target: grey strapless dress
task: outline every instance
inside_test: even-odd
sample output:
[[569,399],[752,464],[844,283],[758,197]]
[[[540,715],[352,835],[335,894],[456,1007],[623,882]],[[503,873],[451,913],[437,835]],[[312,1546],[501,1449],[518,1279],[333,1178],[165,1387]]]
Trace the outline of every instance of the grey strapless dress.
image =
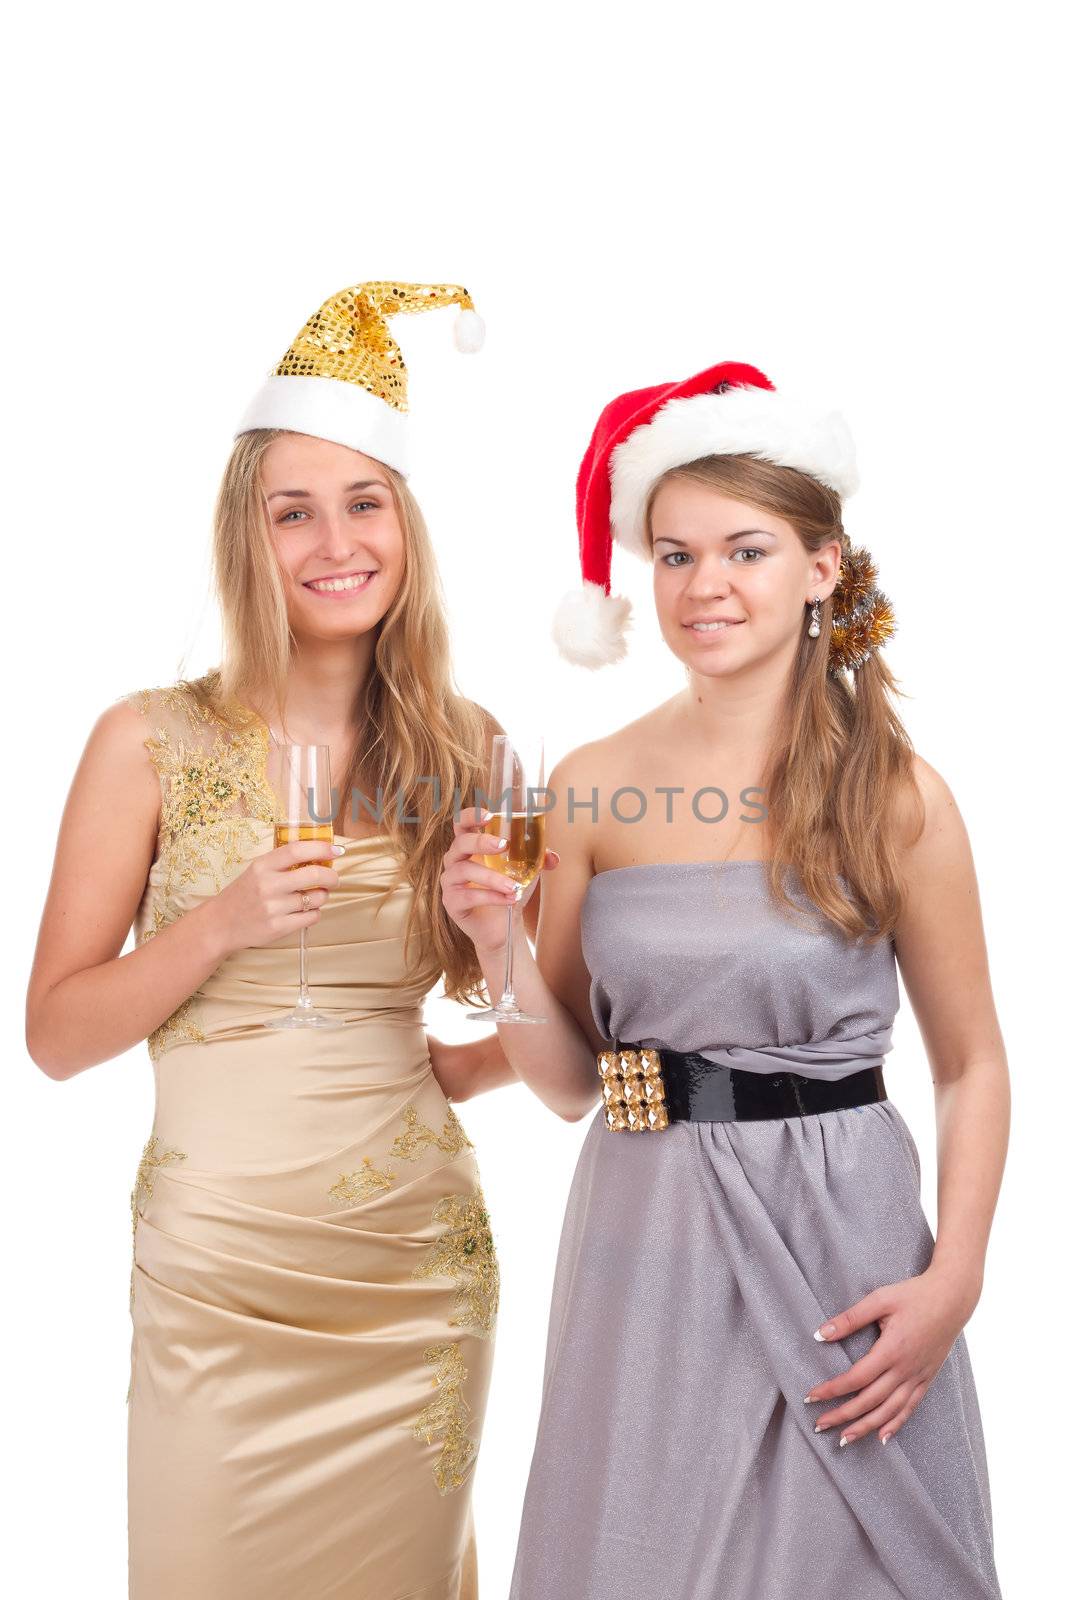
[[[920,1202],[918,1150],[900,1112],[889,1100],[867,1106],[766,1122],[676,1123],[659,1132],[610,1132],[598,1109],[582,1146],[565,1215],[551,1308],[541,1416],[525,1499],[510,1600],[808,1600],[816,1593],[879,1600],[999,1600],[981,1417],[962,1333],[911,1418],[884,1447],[875,1432],[840,1449],[840,1427],[813,1433],[820,1406],[802,1403],[808,1389],[848,1369],[876,1341],[876,1325],[832,1344],[812,1338],[820,1323],[878,1287],[918,1274],[929,1264],[934,1241]],[[700,1053],[747,1070],[837,1077],[884,1060],[899,999],[892,940],[863,948],[824,920],[784,911],[772,898],[761,862],[737,861],[616,868],[593,878],[582,906],[582,939],[594,1015],[603,1037]]]

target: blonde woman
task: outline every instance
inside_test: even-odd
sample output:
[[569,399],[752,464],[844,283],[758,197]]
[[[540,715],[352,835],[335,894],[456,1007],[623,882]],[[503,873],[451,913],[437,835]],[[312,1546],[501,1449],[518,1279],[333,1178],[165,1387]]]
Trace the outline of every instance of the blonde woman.
[[[441,974],[453,999],[474,997],[481,977],[469,939],[444,915],[435,888],[452,831],[449,798],[484,788],[494,719],[455,691],[432,549],[406,474],[403,366],[383,317],[458,301],[463,335],[477,322],[465,291],[446,286],[366,284],[338,295],[310,320],[250,407],[225,469],[216,512],[214,561],[225,632],[225,663],[202,678],[129,694],[99,717],[77,771],[64,815],[28,1000],[28,1048],[46,1074],[65,1080],[147,1039],[156,1077],[156,1114],[133,1187],[132,1374],[129,1401],[129,1593],[138,1600],[416,1600],[469,1600],[478,1590],[469,1497],[490,1372],[499,1271],[472,1145],[443,1091],[512,1079],[495,1038],[447,1049],[425,1036],[420,1002]],[[272,843],[275,802],[266,766],[273,741],[328,744],[339,802],[335,843]],[[343,1027],[276,1032],[267,1025],[294,1003],[300,930],[307,929],[313,1002]],[[132,920],[136,948],[119,955]]]
[[[805,1600],[816,1594],[879,1600],[994,1600],[998,1596],[981,1419],[962,1328],[976,1305],[1005,1152],[1009,1094],[967,835],[947,784],[915,752],[888,699],[895,683],[879,651],[893,624],[868,554],[850,546],[840,505],[857,483],[850,439],[842,420],[781,395],[757,369],[726,363],[686,381],[620,396],[605,409],[578,478],[583,587],[562,609],[556,636],[571,659],[595,666],[622,654],[628,602],[608,591],[612,537],[650,562],[663,641],[687,669],[684,690],[637,721],[568,755],[552,775],[549,832],[562,860],[543,888],[536,964],[520,940],[513,982],[520,1006],[548,1017],[547,1027],[498,1029],[512,1067],[561,1116],[576,1119],[604,1097],[583,1145],[566,1214],[551,1312],[542,1409],[523,1513],[511,1600]],[[898,964],[929,1052],[938,1121],[938,1232],[933,1240],[920,1201],[917,1147],[882,1078],[898,1001]],[[493,875],[469,859],[485,842],[469,810],[445,861],[444,903],[474,943],[493,996],[500,991],[504,913],[490,902]]]

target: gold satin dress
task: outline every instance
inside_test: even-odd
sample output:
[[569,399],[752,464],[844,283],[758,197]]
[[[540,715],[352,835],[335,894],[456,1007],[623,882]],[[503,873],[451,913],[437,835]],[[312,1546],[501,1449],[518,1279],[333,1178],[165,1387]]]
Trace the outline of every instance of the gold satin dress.
[[[156,1113],[133,1186],[132,1344],[128,1421],[129,1594],[137,1600],[473,1600],[478,1593],[470,1489],[490,1376],[499,1287],[496,1257],[473,1147],[431,1070],[420,1005],[431,984],[413,981],[402,950],[411,891],[387,839],[339,837],[347,852],[334,863],[341,880],[307,937],[314,1003],[342,1015],[343,1029],[318,1032],[265,1030],[264,1021],[293,1006],[298,987],[298,936],[232,954],[147,1040],[156,1080]],[[134,930],[139,945],[233,880],[254,856],[273,849],[273,797],[264,770],[270,735],[261,721],[237,731],[203,711],[178,687],[126,696],[146,716],[146,742],[163,790],[160,837]]]

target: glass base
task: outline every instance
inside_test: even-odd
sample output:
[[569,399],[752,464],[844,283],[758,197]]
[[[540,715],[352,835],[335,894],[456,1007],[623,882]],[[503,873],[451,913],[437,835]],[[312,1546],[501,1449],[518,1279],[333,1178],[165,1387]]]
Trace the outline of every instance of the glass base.
[[342,1020],[316,1010],[312,1007],[304,1008],[297,1006],[294,1010],[264,1023],[266,1028],[283,1029],[314,1028],[336,1030],[345,1027]]
[[518,1008],[508,1008],[495,1007],[488,1009],[466,1012],[467,1020],[476,1021],[487,1021],[513,1023],[538,1024],[547,1023],[547,1018],[526,1013]]

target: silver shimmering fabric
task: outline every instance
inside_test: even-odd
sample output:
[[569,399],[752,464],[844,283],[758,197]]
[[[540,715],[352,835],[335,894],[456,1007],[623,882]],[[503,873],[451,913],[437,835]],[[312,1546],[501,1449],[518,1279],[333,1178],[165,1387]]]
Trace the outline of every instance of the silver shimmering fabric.
[[[892,1101],[837,1112],[754,1123],[676,1123],[657,1133],[612,1133],[594,1112],[578,1161],[565,1216],[551,1310],[541,1416],[526,1493],[510,1600],[809,1600],[813,1594],[884,1600],[999,1600],[982,1427],[966,1344],[960,1335],[912,1417],[885,1447],[875,1433],[840,1449],[840,1428],[813,1432],[821,1406],[802,1403],[808,1388],[849,1368],[878,1338],[876,1325],[833,1344],[812,1339],[818,1324],[876,1288],[922,1272],[934,1243],[920,1202],[918,1153],[909,1130]],[[758,864],[738,862],[726,880],[732,905],[715,915],[701,907],[701,871],[674,867],[621,869],[593,882],[583,909],[584,946],[600,1001],[620,1037],[688,1049],[728,1043],[731,1029],[753,1048],[778,1039],[829,1038],[845,1017],[863,1018],[860,1033],[892,1021],[885,961],[858,968],[827,932],[798,946],[781,913],[772,910]],[[640,907],[644,932],[635,937],[628,918]]]
[[592,979],[590,998],[594,1018],[603,1036],[641,1045],[699,1053],[720,1065],[767,1073],[787,1071],[833,1080],[862,1068],[880,1065],[891,1048],[892,1023],[900,1002],[892,941],[864,947],[821,918],[810,920],[815,909],[794,883],[792,891],[801,908],[795,918],[772,900],[761,861],[739,861],[634,866],[611,870],[592,878],[582,911],[582,947]]

